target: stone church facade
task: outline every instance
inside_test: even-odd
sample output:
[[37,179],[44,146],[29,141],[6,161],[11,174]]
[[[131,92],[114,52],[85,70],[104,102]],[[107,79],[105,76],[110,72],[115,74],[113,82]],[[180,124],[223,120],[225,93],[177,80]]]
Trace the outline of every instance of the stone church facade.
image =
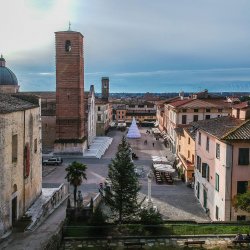
[[41,193],[42,187],[41,145],[41,119],[40,114],[39,99],[31,96],[3,94],[0,94],[0,237],[11,229],[13,224],[24,215],[27,210]]

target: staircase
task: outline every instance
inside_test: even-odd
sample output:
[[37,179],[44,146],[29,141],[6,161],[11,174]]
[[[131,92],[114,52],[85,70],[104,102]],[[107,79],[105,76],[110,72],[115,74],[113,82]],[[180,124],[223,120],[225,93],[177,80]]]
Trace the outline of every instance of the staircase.
[[90,146],[90,148],[84,151],[83,156],[85,158],[96,158],[100,159],[112,142],[113,138],[109,137],[108,137],[102,136],[104,137],[95,137],[95,138]]

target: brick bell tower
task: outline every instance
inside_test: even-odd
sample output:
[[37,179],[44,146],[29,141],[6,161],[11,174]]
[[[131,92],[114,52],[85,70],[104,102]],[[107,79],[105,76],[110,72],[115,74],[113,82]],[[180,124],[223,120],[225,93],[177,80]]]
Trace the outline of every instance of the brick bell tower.
[[83,45],[83,35],[79,32],[71,31],[69,27],[68,31],[55,32],[56,62],[56,140],[54,146],[54,153],[69,153],[73,152],[78,153],[82,153],[86,147],[86,143],[84,139],[84,121],[85,117],[84,104],[84,68]]
[[108,101],[109,97],[109,77],[102,77],[101,82],[102,80],[102,99],[106,101]]

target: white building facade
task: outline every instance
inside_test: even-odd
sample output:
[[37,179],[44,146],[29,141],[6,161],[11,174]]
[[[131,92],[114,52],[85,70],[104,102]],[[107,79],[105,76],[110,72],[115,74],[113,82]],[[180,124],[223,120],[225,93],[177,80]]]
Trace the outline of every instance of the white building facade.
[[88,134],[87,132],[88,140],[88,145],[90,145],[95,137],[96,137],[96,115],[95,102],[95,98],[94,85],[92,85],[91,84],[90,89],[88,96],[88,106],[87,110],[88,114],[88,126],[87,124],[88,130]]

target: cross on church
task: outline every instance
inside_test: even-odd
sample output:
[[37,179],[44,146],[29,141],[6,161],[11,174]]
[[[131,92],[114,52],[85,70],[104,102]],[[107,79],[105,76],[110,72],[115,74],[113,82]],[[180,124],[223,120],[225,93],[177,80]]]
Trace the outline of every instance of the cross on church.
[[71,24],[69,20],[69,27],[68,29],[70,32],[71,28]]

